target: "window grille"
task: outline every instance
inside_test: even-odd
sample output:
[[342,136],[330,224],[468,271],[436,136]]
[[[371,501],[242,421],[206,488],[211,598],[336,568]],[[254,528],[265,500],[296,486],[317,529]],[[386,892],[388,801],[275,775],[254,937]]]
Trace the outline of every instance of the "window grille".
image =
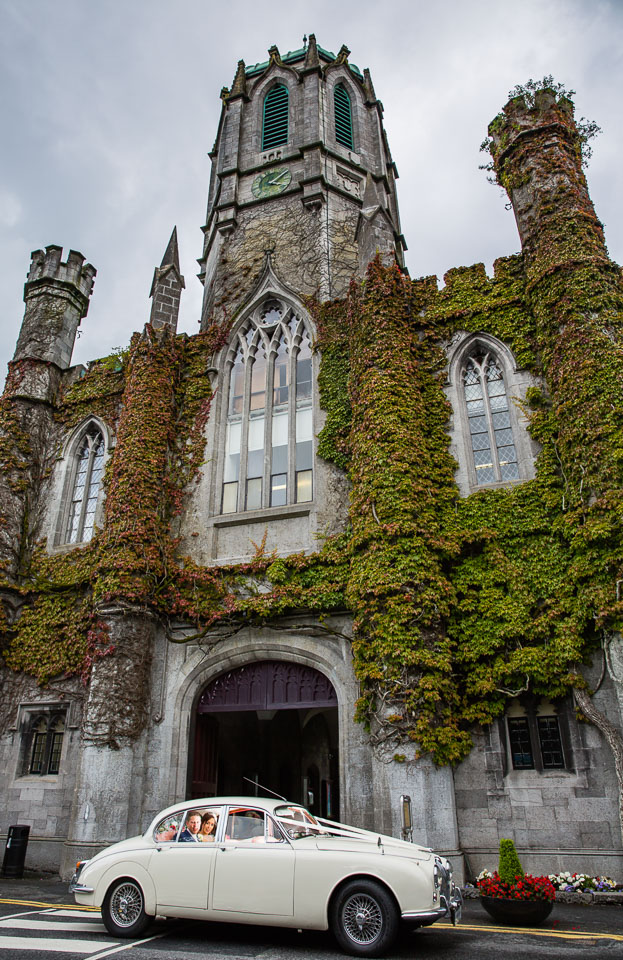
[[555,716],[537,716],[537,726],[543,765],[544,769],[564,768],[565,764],[558,718]]
[[493,354],[480,351],[469,356],[463,372],[464,397],[469,425],[473,464],[478,485],[518,480],[519,472],[508,401],[503,375],[499,363]]
[[507,719],[512,765],[515,770],[536,769],[564,769],[566,765],[564,755],[559,721],[556,715],[535,715],[532,709],[527,717],[511,717]]
[[68,543],[88,542],[93,536],[96,509],[103,475],[105,448],[103,435],[95,426],[91,426],[86,433],[78,449],[75,462],[75,473],[65,540]]
[[28,760],[26,769],[28,774],[37,775],[55,775],[59,773],[61,753],[65,727],[64,716],[56,714],[51,716],[39,716],[34,719],[30,727],[30,741],[27,754]]
[[264,99],[263,118],[262,150],[267,150],[287,143],[288,139],[289,94],[286,86],[281,84],[272,87]]
[[352,110],[350,97],[343,84],[339,83],[334,87],[335,134],[337,142],[350,149],[353,149],[353,141]]
[[526,718],[508,718],[508,724],[512,761],[514,769],[534,769],[534,759],[528,722]]
[[313,496],[312,354],[310,337],[303,321],[281,302],[271,299],[263,304],[238,332],[229,374],[228,410],[221,509],[223,514],[281,506],[295,502],[310,502]]

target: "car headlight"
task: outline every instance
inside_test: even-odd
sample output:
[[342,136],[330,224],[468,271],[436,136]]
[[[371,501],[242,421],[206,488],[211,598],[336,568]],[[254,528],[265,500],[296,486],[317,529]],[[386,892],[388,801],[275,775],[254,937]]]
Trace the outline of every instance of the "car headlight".
[[77,861],[76,866],[75,878],[77,879],[84,868],[90,862],[90,858],[85,860]]

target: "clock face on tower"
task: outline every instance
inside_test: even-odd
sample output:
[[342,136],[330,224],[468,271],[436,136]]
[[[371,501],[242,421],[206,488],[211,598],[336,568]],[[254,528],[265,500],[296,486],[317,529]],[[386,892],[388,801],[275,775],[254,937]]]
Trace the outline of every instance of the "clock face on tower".
[[257,175],[254,180],[251,187],[253,195],[257,198],[264,198],[276,195],[284,191],[291,182],[291,172],[287,167],[282,167]]

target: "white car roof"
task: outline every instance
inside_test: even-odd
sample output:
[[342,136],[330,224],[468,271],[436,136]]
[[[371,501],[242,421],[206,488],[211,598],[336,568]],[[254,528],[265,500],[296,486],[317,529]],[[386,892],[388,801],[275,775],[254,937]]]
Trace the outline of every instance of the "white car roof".
[[298,807],[302,805],[293,801],[284,801],[280,799],[248,796],[222,796],[216,797],[197,798],[181,801],[164,809],[155,817],[153,822],[158,822],[162,819],[178,812],[190,809],[227,805],[255,807],[272,813],[276,808],[285,805]]

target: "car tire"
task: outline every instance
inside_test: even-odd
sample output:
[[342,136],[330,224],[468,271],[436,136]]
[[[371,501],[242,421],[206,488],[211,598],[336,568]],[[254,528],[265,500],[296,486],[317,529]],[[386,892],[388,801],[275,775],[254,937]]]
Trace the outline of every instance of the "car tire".
[[103,921],[109,933],[115,937],[126,938],[138,937],[145,931],[152,919],[145,913],[144,897],[142,889],[136,881],[130,878],[123,878],[115,881],[108,890],[102,905],[101,911]]
[[332,903],[330,913],[330,927],[341,948],[352,956],[379,957],[388,950],[396,938],[399,928],[399,916],[396,904],[392,896],[384,887],[372,880],[361,879],[349,882],[339,890]]

